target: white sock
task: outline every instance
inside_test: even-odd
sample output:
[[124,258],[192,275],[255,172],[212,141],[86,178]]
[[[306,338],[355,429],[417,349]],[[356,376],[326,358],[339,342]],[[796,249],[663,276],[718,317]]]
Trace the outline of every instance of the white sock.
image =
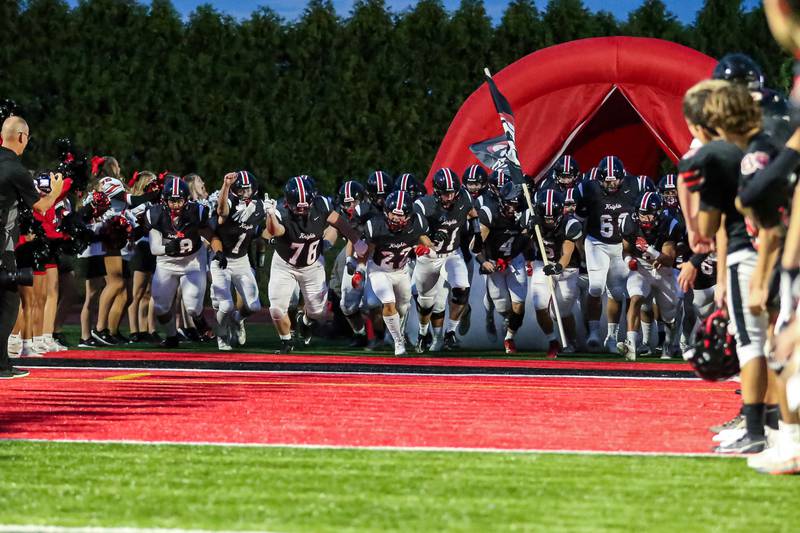
[[24,350],[31,350],[33,341],[30,339],[23,339],[22,343],[23,349]]
[[454,320],[448,317],[446,321],[446,326],[445,330],[448,332],[455,331],[458,327],[460,320],[458,319]]
[[641,323],[643,334],[643,342],[649,346],[651,345],[652,333],[652,322],[646,322],[642,321]]
[[291,340],[291,334],[287,334],[285,335],[279,334],[280,339],[283,340]]
[[628,331],[626,335],[627,337],[628,342],[630,343],[634,346],[638,346],[639,342],[638,335],[640,334],[636,331]]
[[403,337],[402,333],[400,317],[398,313],[396,313],[388,316],[384,315],[383,318],[385,324],[395,343],[403,342]]
[[39,344],[43,343],[43,337],[41,336],[34,336],[33,341],[34,344]]
[[426,323],[424,324],[420,323],[419,328],[419,335],[421,336],[426,336],[429,330],[430,323]]
[[42,336],[42,340],[47,343],[51,342],[53,339],[53,338],[52,334],[43,334]]
[[443,328],[441,327],[433,327],[433,335],[434,339],[441,339],[443,336]]
[[589,321],[589,329],[590,335],[595,333],[598,332],[600,325],[599,327],[600,322],[598,321]]
[[608,324],[608,336],[609,336],[615,339],[617,338],[619,329],[619,324],[610,322]]
[[506,330],[505,340],[512,340],[515,338],[516,332],[509,329]]

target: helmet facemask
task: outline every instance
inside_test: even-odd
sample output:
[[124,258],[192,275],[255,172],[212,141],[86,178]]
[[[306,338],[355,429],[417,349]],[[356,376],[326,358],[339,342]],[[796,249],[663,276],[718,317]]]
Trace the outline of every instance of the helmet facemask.
[[466,181],[465,186],[467,190],[473,199],[479,197],[485,187],[479,182],[470,181]]
[[671,208],[675,208],[678,207],[679,203],[677,191],[676,189],[666,189],[661,192],[661,195],[665,205]]
[[400,209],[394,209],[386,213],[387,226],[390,231],[395,232],[400,231],[407,227],[410,221],[410,216],[406,214]]

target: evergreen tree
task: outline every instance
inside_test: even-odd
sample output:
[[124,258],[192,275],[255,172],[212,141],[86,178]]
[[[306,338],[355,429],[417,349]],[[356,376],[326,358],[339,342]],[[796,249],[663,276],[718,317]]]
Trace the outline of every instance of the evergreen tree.
[[675,15],[669,11],[662,0],[645,0],[640,7],[630,13],[626,22],[621,29],[626,35],[657,38],[686,44],[687,36],[684,28]]
[[545,32],[545,44],[549,46],[575,40],[594,36],[595,25],[592,15],[581,0],[549,0],[543,19]]
[[494,31],[492,49],[492,62],[493,71],[496,71],[544,46],[544,30],[540,14],[532,0],[513,0],[506,9],[499,25]]
[[729,52],[739,51],[743,50],[742,46],[751,36],[746,36],[741,0],[705,0],[703,7],[698,13],[693,30],[692,45],[699,50],[713,57],[718,58]]

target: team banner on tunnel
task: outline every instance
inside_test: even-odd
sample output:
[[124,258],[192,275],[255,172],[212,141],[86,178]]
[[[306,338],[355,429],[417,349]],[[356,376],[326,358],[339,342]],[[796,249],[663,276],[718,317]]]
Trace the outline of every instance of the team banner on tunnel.
[[515,131],[515,124],[513,112],[509,103],[505,96],[501,93],[493,80],[487,67],[484,71],[493,101],[501,122],[505,137],[506,144],[506,148],[502,159],[505,163],[500,168],[507,170],[515,183],[522,183],[524,179],[517,153]]
[[503,170],[508,172],[507,155],[509,143],[504,134],[497,137],[482,141],[470,145],[470,149],[481,163],[492,170]]

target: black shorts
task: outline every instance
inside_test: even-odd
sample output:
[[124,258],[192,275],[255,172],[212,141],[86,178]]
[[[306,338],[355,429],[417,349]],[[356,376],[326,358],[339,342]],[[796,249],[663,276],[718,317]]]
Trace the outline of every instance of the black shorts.
[[86,279],[91,279],[105,277],[107,273],[105,266],[104,256],[92,256],[81,260],[85,262]]
[[122,278],[128,280],[132,278],[132,271],[130,267],[130,261],[128,260],[123,259],[122,264]]
[[34,264],[32,251],[31,246],[32,248],[32,243],[24,243],[19,245],[15,250],[17,269],[29,268],[32,269],[34,268]]
[[72,262],[72,258],[62,254],[57,254],[56,258],[56,262],[59,274],[66,274],[74,271],[73,263]]
[[130,262],[130,267],[132,271],[137,272],[154,273],[156,266],[156,258],[150,251],[149,243],[145,242],[141,242],[136,244],[133,256]]

